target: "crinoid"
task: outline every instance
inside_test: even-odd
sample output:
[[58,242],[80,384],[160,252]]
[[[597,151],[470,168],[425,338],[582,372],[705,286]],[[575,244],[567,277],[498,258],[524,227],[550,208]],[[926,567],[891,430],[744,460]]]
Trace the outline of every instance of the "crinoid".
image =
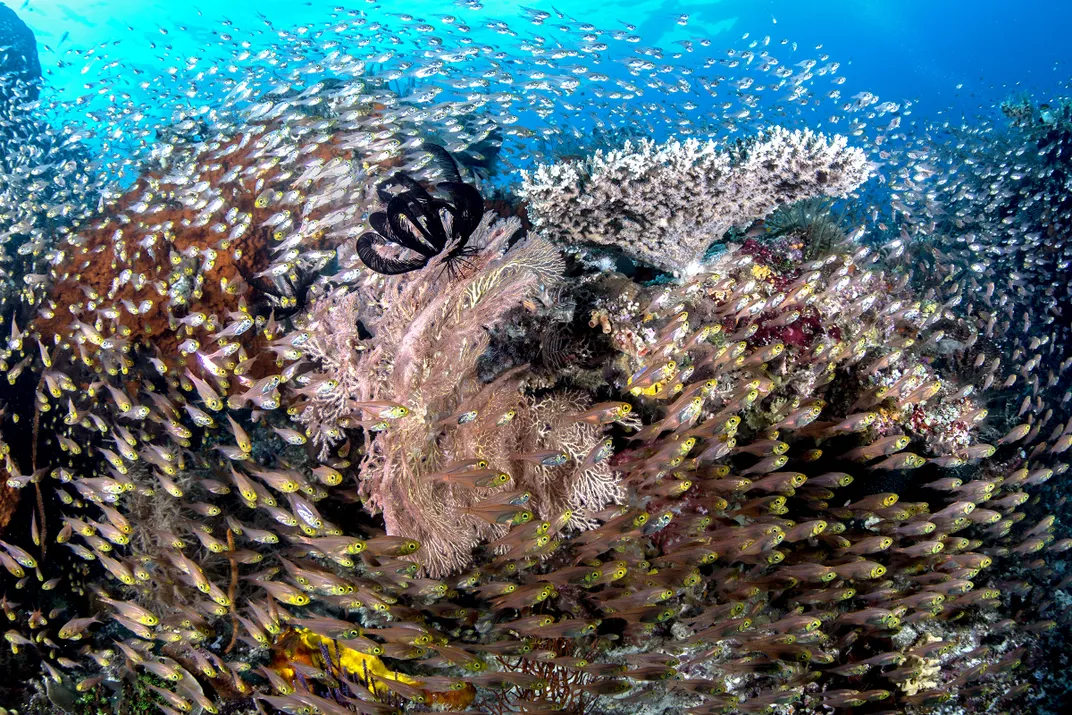
[[[373,230],[365,233],[358,239],[357,252],[363,263],[372,270],[387,275],[395,275],[425,268],[433,258],[442,255],[442,266],[451,274],[478,250],[468,242],[484,216],[484,200],[478,189],[461,181],[455,168],[453,180],[438,183],[435,188],[448,196],[450,200],[434,196],[410,176],[402,172],[397,173],[377,188],[387,210],[373,213],[369,220]],[[389,242],[406,250],[391,256],[380,252],[380,248]],[[418,254],[407,257],[407,253]]]
[[795,236],[804,240],[805,246],[805,257],[809,260],[835,250],[847,239],[833,208],[835,202],[827,197],[820,197],[801,200],[776,210],[764,221],[769,236]]

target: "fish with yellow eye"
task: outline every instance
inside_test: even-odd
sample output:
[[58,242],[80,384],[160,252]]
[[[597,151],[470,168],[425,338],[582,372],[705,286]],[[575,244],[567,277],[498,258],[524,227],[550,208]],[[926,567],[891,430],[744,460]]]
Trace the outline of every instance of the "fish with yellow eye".
[[555,594],[556,590],[552,584],[539,582],[520,587],[510,594],[501,597],[493,601],[492,605],[496,610],[529,607],[533,606],[546,600]]
[[740,476],[747,476],[755,474],[766,474],[774,471],[784,466],[788,463],[789,459],[787,455],[783,454],[764,458],[750,467],[740,472]]
[[567,618],[555,623],[547,624],[536,630],[533,634],[542,638],[582,638],[594,634],[601,621],[597,619],[593,620],[583,619]]
[[626,385],[631,394],[637,395],[642,394],[644,390],[669,379],[677,370],[677,363],[671,359],[650,365],[646,365],[628,378]]
[[772,472],[761,478],[753,481],[747,490],[757,490],[767,492],[778,492],[790,495],[807,481],[807,476],[799,472]]
[[916,469],[926,464],[928,460],[925,458],[910,452],[901,452],[892,455],[884,460],[868,467],[868,471],[877,470],[901,470]]
[[876,553],[888,549],[893,543],[893,539],[886,536],[877,536],[865,538],[856,542],[845,551],[854,554],[865,554]]
[[885,492],[867,496],[855,502],[848,504],[847,508],[854,511],[867,511],[891,507],[897,503],[899,499],[899,495],[895,493]]
[[436,481],[449,484],[454,484],[468,488],[489,488],[501,486],[509,482],[511,478],[509,474],[496,469],[474,469],[472,470],[448,471],[431,476]]
[[851,450],[842,456],[846,459],[861,461],[868,461],[877,457],[889,455],[904,449],[908,446],[911,440],[907,435],[894,435],[877,440],[870,444]]
[[929,400],[941,390],[943,383],[936,379],[925,383],[910,392],[902,398],[897,401],[899,406],[924,403]]
[[779,342],[761,348],[757,348],[752,354],[746,357],[741,367],[747,367],[761,365],[771,361],[781,355],[785,349],[785,345]]
[[558,467],[567,463],[571,458],[569,453],[561,449],[552,449],[526,453],[515,453],[510,455],[511,459],[532,463],[539,466],[552,467]]
[[632,405],[627,402],[605,402],[594,405],[586,411],[571,416],[576,421],[599,425],[607,425],[619,420],[632,412]]
[[595,444],[580,464],[579,469],[583,470],[601,463],[613,456],[614,452],[614,441],[612,437],[607,437]]
[[286,583],[271,581],[258,581],[257,585],[264,589],[274,598],[282,603],[297,606],[302,606],[307,605],[310,601],[309,596],[300,590]]
[[689,490],[693,486],[693,482],[688,479],[667,479],[659,481],[652,485],[641,487],[638,491],[645,496],[662,497],[673,497],[678,496]]
[[82,639],[87,628],[91,625],[102,622],[96,616],[84,618],[75,618],[70,620],[60,628],[57,634],[59,638],[66,640],[78,640]]
[[518,505],[506,504],[492,500],[488,500],[458,510],[463,513],[480,519],[490,524],[512,524],[516,525],[528,523],[534,518],[533,512]]
[[14,545],[0,539],[0,548],[7,552],[10,556],[22,566],[28,569],[36,569],[38,565],[36,559],[20,547]]
[[408,555],[417,552],[421,547],[421,543],[413,539],[397,536],[384,535],[371,538],[364,542],[364,550],[375,556],[395,557]]
[[295,493],[288,493],[287,497],[292,513],[300,519],[300,521],[312,528],[314,532],[324,527],[325,521],[314,505],[309,501],[301,497]]
[[98,548],[93,550],[102,565],[118,580],[122,583],[129,586],[134,585],[137,581],[136,577],[129,567],[122,561],[109,557]]
[[255,199],[254,204],[256,208],[261,209],[268,207],[272,203],[278,200],[282,196],[282,192],[269,188],[261,192]]
[[280,493],[287,494],[298,492],[302,487],[299,474],[289,471],[265,470],[251,470],[252,474],[263,481],[266,484]]
[[882,627],[889,629],[895,629],[900,623],[900,618],[891,610],[876,607],[843,614],[837,617],[833,622],[840,623],[845,623],[857,625],[870,625]]
[[[659,514],[656,518],[647,520],[641,526],[642,533],[646,535],[650,535],[660,531],[668,526],[674,518],[674,513],[668,510]],[[688,490],[692,485],[691,480],[682,480],[679,482],[672,482],[671,493],[667,495],[674,495],[682,493]]]
[[322,465],[311,470],[313,475],[321,484],[328,486],[336,486],[342,483],[343,479],[342,473],[332,467],[326,465]]
[[797,409],[792,412],[773,426],[783,430],[790,431],[802,429],[809,425],[817,419],[821,413],[822,409],[821,405],[809,405]]
[[593,583],[603,576],[604,565],[594,566],[585,566],[580,566],[565,567],[544,575],[545,579],[559,586],[569,585],[585,585]]
[[860,409],[870,408],[884,401],[890,391],[889,387],[884,385],[880,385],[863,393],[849,408],[850,412]]
[[945,546],[944,542],[931,540],[933,541],[922,541],[902,548],[894,549],[895,552],[912,558],[928,556],[940,553],[944,550]]
[[847,434],[866,430],[877,419],[878,415],[873,412],[864,412],[850,415],[826,429],[825,433],[829,435]]
[[679,405],[676,403],[672,405],[668,415],[663,421],[660,426],[660,430],[675,430],[684,425],[692,425],[701,415],[705,399],[703,396],[695,396],[683,404]]
[[407,407],[397,403],[386,401],[356,401],[350,403],[350,406],[378,419],[399,419],[408,415],[410,411]]

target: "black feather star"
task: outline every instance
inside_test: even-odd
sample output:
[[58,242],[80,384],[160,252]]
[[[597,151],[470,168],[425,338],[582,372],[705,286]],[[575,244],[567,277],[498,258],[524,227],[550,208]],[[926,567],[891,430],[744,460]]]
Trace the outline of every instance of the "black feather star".
[[[373,213],[369,220],[373,230],[361,235],[357,243],[357,253],[364,264],[372,270],[385,275],[398,275],[423,268],[435,257],[445,252],[444,267],[452,272],[478,249],[467,244],[484,216],[484,200],[476,188],[460,181],[448,181],[437,184],[436,189],[450,198],[444,199],[432,195],[410,176],[400,172],[377,188],[381,198],[386,204],[386,210]],[[389,257],[379,253],[378,248],[387,244],[399,245],[415,255],[410,257]],[[402,188],[401,193],[392,193],[391,188]]]

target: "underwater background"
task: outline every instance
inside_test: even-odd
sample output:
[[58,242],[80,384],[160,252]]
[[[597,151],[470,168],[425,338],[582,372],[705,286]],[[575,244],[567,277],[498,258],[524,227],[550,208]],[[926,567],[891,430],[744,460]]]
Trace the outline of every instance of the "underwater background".
[[1072,516],[1065,489],[1072,438],[1072,118],[1068,2],[863,1],[581,2],[263,0],[256,3],[0,1],[0,531],[0,713],[532,713],[1066,712],[1070,705]]
[[[574,19],[596,23],[610,19],[635,25],[646,43],[668,47],[680,40],[703,36],[729,43],[745,32],[787,38],[806,51],[819,44],[846,66],[846,74],[861,88],[895,101],[911,100],[926,114],[986,112],[1016,87],[1046,97],[1067,83],[1069,55],[1062,30],[1072,18],[1072,7],[1056,0],[1027,0],[1012,7],[997,0],[931,3],[924,0],[843,2],[832,0],[795,2],[732,0],[681,2],[561,2],[553,5]],[[264,16],[281,28],[323,22],[337,5],[330,2],[270,0],[221,8],[204,3],[105,0],[71,3],[43,0],[26,3],[7,3],[18,10],[43,45],[55,47],[62,36],[74,47],[89,47],[99,42],[121,40],[124,61],[153,70],[165,67],[149,44],[161,41],[160,26],[173,30],[166,39],[176,47],[200,48],[218,19],[226,17],[239,26],[253,26]],[[518,17],[521,6],[550,10],[550,5],[489,0],[468,11],[474,37],[509,50],[517,41],[481,27],[483,21]],[[414,0],[399,8],[386,3],[353,3],[353,8],[374,8],[429,17],[457,12],[458,4]],[[78,86],[80,66],[50,69],[50,86],[70,91]],[[690,15],[687,26],[676,24],[681,14]]]

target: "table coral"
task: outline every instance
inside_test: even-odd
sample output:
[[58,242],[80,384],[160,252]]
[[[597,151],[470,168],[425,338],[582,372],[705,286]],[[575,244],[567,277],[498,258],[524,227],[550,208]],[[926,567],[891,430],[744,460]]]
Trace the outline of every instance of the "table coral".
[[623,149],[597,153],[585,160],[539,166],[534,172],[523,174],[522,192],[533,227],[561,244],[592,243],[617,249],[634,259],[669,271],[681,272],[696,264],[711,244],[719,241],[729,228],[744,225],[764,217],[781,205],[817,195],[840,197],[851,193],[868,178],[871,169],[862,151],[849,147],[844,136],[827,137],[807,131],[791,131],[775,127],[749,141],[726,147],[693,139],[657,144],[649,139],[626,143]]

